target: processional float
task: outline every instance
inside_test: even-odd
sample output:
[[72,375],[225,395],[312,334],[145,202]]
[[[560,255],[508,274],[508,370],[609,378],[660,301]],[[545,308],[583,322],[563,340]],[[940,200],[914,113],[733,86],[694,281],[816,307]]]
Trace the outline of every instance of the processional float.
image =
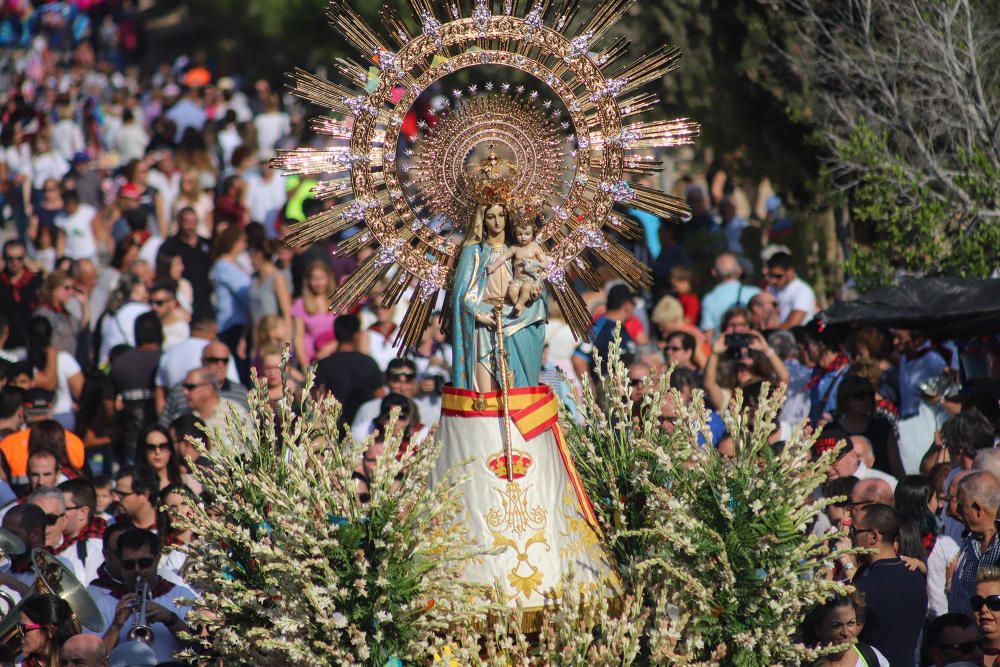
[[509,602],[531,611],[559,598],[563,574],[572,569],[577,586],[616,585],[595,517],[558,426],[558,402],[550,387],[539,384],[549,297],[578,337],[587,337],[593,321],[576,287],[601,288],[594,264],[610,267],[636,289],[650,285],[651,275],[617,240],[641,238],[642,230],[622,212],[636,208],[673,221],[688,214],[684,201],[632,180],[661,171],[655,149],[690,143],[699,127],[688,119],[656,120],[658,97],[640,89],[675,69],[681,53],[666,45],[628,62],[629,41],[609,33],[634,2],[608,0],[585,16],[576,0],[443,2],[408,0],[411,16],[405,18],[384,6],[380,34],[346,3],[332,2],[327,16],[333,26],[361,57],[336,59],[334,81],[298,69],[290,75],[290,91],[332,113],[311,120],[311,128],[327,141],[326,147],[280,151],[274,167],[318,179],[312,194],[333,204],[293,227],[287,241],[296,246],[339,236],[337,251],[345,256],[372,249],[331,296],[331,309],[345,313],[381,283],[382,306],[405,305],[405,312],[394,343],[401,348],[416,346],[435,309],[450,319],[454,382],[444,390],[438,435],[444,446],[433,476],[438,480],[454,465],[469,460],[464,523],[490,553],[466,569],[469,580],[498,586]]

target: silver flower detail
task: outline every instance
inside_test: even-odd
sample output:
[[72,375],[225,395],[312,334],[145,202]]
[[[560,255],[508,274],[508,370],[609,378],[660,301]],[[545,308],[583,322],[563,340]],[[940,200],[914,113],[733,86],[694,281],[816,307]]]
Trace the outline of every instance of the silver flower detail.
[[475,23],[479,26],[482,35],[484,32],[492,16],[491,12],[487,5],[487,0],[476,0],[476,6],[472,13],[471,17]]
[[594,36],[592,31],[587,31],[589,32],[579,35],[571,40],[571,48],[569,56],[569,59],[574,59],[588,55],[590,43]]
[[421,15],[422,27],[423,34],[431,38],[436,47],[440,48],[442,44],[440,37],[441,22],[428,12],[424,11]]

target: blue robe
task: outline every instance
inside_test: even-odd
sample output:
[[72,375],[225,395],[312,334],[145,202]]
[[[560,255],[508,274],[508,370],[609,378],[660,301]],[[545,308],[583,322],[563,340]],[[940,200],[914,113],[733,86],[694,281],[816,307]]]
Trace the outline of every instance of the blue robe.
[[[462,249],[455,271],[452,295],[453,386],[462,389],[476,390],[474,375],[476,364],[482,361],[490,369],[494,369],[493,354],[496,340],[495,333],[487,327],[476,322],[475,315],[481,313],[493,317],[494,305],[482,301],[486,287],[489,267],[498,255],[486,244],[471,244]],[[526,387],[539,385],[547,315],[546,297],[543,291],[542,296],[530,303],[518,317],[510,317],[511,304],[503,305],[504,344],[509,367],[514,379],[513,387]]]

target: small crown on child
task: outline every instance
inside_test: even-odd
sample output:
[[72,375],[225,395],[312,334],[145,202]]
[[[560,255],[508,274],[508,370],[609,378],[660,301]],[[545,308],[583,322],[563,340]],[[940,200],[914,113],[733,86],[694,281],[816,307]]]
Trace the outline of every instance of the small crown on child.
[[514,163],[509,160],[503,159],[497,156],[493,144],[489,144],[489,153],[487,157],[472,164],[463,175],[464,186],[471,197],[480,205],[499,203],[507,203],[510,199],[512,193],[520,178],[520,172]]

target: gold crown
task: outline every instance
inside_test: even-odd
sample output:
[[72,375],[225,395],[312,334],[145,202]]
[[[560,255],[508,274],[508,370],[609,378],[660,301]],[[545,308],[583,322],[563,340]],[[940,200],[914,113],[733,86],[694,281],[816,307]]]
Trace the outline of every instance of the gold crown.
[[488,156],[470,165],[463,174],[464,188],[475,202],[480,205],[509,202],[512,193],[520,178],[520,171],[513,162],[498,157],[494,149],[494,145],[490,143]]
[[[524,477],[533,464],[533,459],[529,454],[514,449],[511,454],[512,479],[519,479]],[[504,453],[496,453],[487,462],[488,467],[499,479],[507,479],[507,472],[506,457]]]

